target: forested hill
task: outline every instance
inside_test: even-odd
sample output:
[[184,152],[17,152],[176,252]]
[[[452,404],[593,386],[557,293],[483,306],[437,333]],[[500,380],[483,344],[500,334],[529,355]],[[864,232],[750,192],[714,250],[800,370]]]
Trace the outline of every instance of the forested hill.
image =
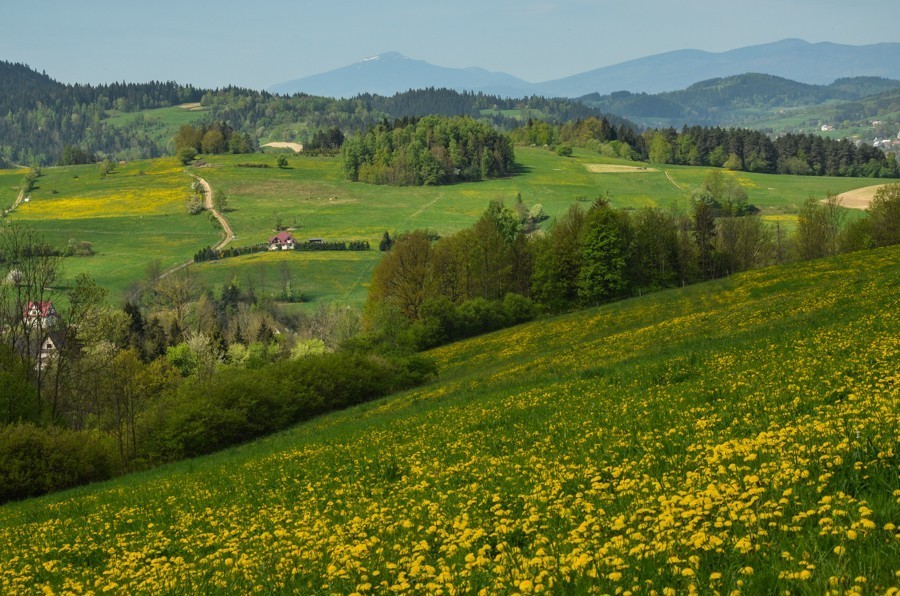
[[593,94],[580,98],[584,103],[594,108],[634,118],[682,118],[684,123],[706,125],[735,123],[737,112],[744,110],[761,110],[813,105],[835,100],[852,101],[894,90],[900,89],[900,81],[876,77],[860,77],[839,79],[829,85],[810,85],[771,75],[752,73],[730,77],[711,79],[697,83],[683,90],[655,94],[619,92],[603,96]]
[[0,167],[12,164],[56,163],[66,145],[78,146],[88,151],[126,157],[152,157],[160,155],[163,149],[148,136],[145,131],[113,127],[104,122],[109,110],[136,111],[199,100],[202,92],[189,85],[181,85],[173,82],[121,83],[98,85],[64,85],[24,65],[0,61]]
[[[0,167],[12,164],[55,164],[66,146],[75,146],[87,153],[128,159],[159,156],[167,151],[166,143],[175,132],[160,135],[160,122],[152,116],[129,120],[127,124],[107,120],[111,114],[134,112],[200,101],[207,110],[197,113],[197,121],[225,122],[236,130],[260,137],[294,140],[306,144],[316,131],[338,127],[346,134],[367,130],[387,118],[391,119],[432,115],[469,116],[507,131],[531,116],[555,123],[602,115],[599,110],[574,100],[537,97],[508,99],[476,93],[462,93],[446,89],[415,90],[386,97],[368,94],[349,99],[336,99],[300,94],[285,96],[234,87],[206,90],[172,82],[116,83],[105,85],[64,85],[24,65],[0,62]],[[617,126],[634,126],[620,118],[611,117],[610,122]],[[297,138],[284,139],[300,130]]]

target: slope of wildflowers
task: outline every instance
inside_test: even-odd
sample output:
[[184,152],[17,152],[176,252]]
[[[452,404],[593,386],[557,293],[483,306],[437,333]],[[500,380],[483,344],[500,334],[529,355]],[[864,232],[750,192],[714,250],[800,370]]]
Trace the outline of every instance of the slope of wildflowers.
[[682,593],[689,592],[892,593],[900,583],[900,455],[900,247],[739,274],[729,279],[622,302],[524,326],[435,350],[443,375],[433,385],[315,420],[276,436],[231,451],[99,485],[0,508],[0,592],[209,592],[296,591],[302,593]]

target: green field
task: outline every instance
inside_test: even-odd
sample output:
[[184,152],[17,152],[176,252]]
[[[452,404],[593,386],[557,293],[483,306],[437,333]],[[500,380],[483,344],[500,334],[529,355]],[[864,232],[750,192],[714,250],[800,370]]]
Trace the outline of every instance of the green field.
[[145,110],[137,112],[124,112],[110,111],[106,122],[113,126],[123,128],[133,124],[138,120],[149,124],[145,129],[155,141],[166,143],[175,136],[179,127],[185,124],[192,124],[205,116],[209,110],[192,104],[185,104],[185,106],[175,106]]
[[20,191],[25,175],[29,172],[26,168],[12,170],[8,169],[6,170],[0,169],[0,212],[11,207],[14,203]]
[[31,200],[21,205],[7,220],[32,226],[44,235],[54,246],[65,247],[70,239],[91,242],[96,255],[89,257],[74,257],[66,260],[64,274],[68,280],[80,273],[88,273],[102,286],[110,290],[112,300],[118,302],[129,285],[142,277],[149,263],[157,259],[164,268],[190,260],[198,248],[216,242],[221,232],[204,214],[194,216],[188,215],[187,204],[192,192],[190,187],[192,180],[174,158],[133,162],[119,166],[104,178],[96,165],[45,168],[30,194]]
[[900,583],[900,481],[898,475],[900,317],[900,246],[740,274],[724,280],[664,292],[521,326],[435,350],[441,378],[425,387],[311,421],[276,436],[218,454],[47,497],[0,507],[0,592],[115,592],[477,593],[702,592],[785,593],[884,592]]
[[[522,172],[506,179],[438,187],[387,187],[348,182],[343,176],[338,158],[291,157],[289,169],[277,169],[274,156],[220,156],[207,159],[211,166],[192,170],[209,181],[215,192],[225,192],[228,198],[227,215],[236,232],[238,246],[263,242],[275,232],[276,223],[292,227],[297,239],[320,238],[335,240],[363,239],[376,248],[385,230],[393,234],[417,228],[428,228],[444,235],[473,224],[492,200],[500,200],[511,206],[519,193],[528,207],[540,203],[551,218],[561,215],[576,200],[590,201],[608,194],[614,206],[636,208],[647,206],[674,207],[687,210],[691,191],[701,186],[710,169],[674,166],[631,173],[594,173],[588,170],[592,164],[607,163],[641,166],[645,164],[605,159],[587,152],[576,152],[573,158],[565,158],[543,149],[518,147],[516,153]],[[315,300],[326,299],[357,304],[364,297],[372,266],[378,257],[349,259],[347,255],[326,253],[313,258],[297,254],[272,255],[268,263],[283,259],[301,291],[315,299],[301,308],[315,307]],[[796,208],[811,195],[819,197],[869,185],[877,181],[865,179],[797,177],[739,173],[725,173],[736,176],[754,204],[761,208],[764,217],[793,228]],[[205,283],[216,286],[233,277],[244,279],[252,277],[258,260],[242,257],[198,268]],[[277,294],[277,276],[267,276],[266,289]],[[265,163],[271,168],[236,167],[241,163]]]
[[[493,199],[512,205],[518,194],[529,207],[539,203],[550,217],[560,216],[575,200],[591,201],[599,196],[608,196],[615,207],[659,206],[688,209],[690,192],[700,186],[710,169],[679,166],[650,167],[635,173],[593,173],[588,168],[596,164],[646,165],[607,159],[579,150],[569,159],[541,148],[516,148],[520,172],[504,179],[437,187],[390,187],[348,182],[342,174],[339,158],[291,156],[288,169],[277,169],[275,154],[212,156],[205,159],[210,166],[190,169],[228,197],[226,212],[236,234],[235,246],[261,243],[274,233],[276,224],[292,227],[297,239],[366,240],[376,249],[384,231],[395,233],[426,227],[444,236],[474,223]],[[90,272],[117,302],[131,283],[142,275],[149,262],[158,259],[165,268],[190,259],[196,251],[219,240],[218,230],[205,215],[187,216],[190,180],[176,161],[170,158],[124,164],[102,179],[96,165],[45,169],[29,201],[8,219],[32,224],[62,247],[71,239],[93,242],[97,256],[67,260],[67,276]],[[290,254],[268,256],[266,262],[280,269],[279,258],[283,258],[302,292],[312,300],[299,308],[314,308],[323,300],[360,304],[378,251],[365,256],[330,253],[315,256]],[[736,178],[767,219],[781,221],[791,228],[795,210],[809,195],[820,197],[878,183],[871,179],[798,177],[725,172]],[[244,280],[257,275],[258,258],[243,257],[198,267],[202,283],[215,286],[236,276]],[[13,204],[25,171],[0,171],[0,200]],[[171,120],[193,113],[182,108],[167,108]],[[279,285],[271,275],[261,286],[276,293]],[[264,163],[270,168],[236,167],[243,163]]]

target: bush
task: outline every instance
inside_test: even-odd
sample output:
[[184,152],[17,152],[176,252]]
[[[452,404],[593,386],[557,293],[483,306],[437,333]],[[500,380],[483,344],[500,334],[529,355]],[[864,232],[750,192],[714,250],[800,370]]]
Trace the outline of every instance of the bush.
[[307,356],[299,360],[284,361],[250,370],[225,368],[209,379],[188,381],[172,396],[161,402],[150,426],[148,443],[151,461],[170,461],[205,454],[273,432],[315,415],[371,400],[424,382],[435,374],[434,365],[421,357],[385,358],[357,352],[339,352]]
[[95,432],[66,430],[58,427],[41,428],[29,423],[17,423],[0,428],[0,502],[31,497],[95,481],[111,478],[115,470],[115,444],[112,437]]

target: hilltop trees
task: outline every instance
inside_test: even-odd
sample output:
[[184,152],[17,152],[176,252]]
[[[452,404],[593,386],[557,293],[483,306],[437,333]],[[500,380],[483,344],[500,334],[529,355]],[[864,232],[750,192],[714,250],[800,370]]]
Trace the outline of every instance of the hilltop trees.
[[186,162],[191,160],[197,153],[212,154],[232,153],[237,154],[254,152],[257,148],[257,142],[246,132],[240,133],[233,129],[227,122],[222,121],[209,124],[202,124],[196,125],[186,124],[181,126],[174,138],[175,152],[179,159]]
[[875,246],[885,246],[900,243],[900,184],[894,184],[878,188],[868,209],[870,220],[872,240]]
[[392,123],[383,122],[367,132],[345,140],[342,151],[343,168],[349,180],[381,184],[404,185],[433,185],[464,181],[477,181],[506,175],[512,171],[514,157],[511,143],[508,138],[488,125],[468,118],[450,118],[439,116],[430,116],[420,119],[413,118],[398,120]]

